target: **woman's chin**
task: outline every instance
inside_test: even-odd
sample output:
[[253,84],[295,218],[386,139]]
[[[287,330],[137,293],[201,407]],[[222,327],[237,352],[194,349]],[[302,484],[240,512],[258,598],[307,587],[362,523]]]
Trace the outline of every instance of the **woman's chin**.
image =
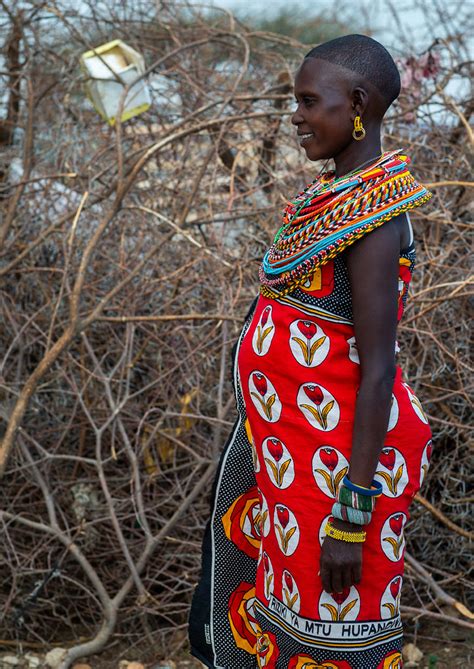
[[307,159],[313,162],[327,160],[333,158],[334,154],[326,148],[326,150],[315,142],[314,141],[305,146],[303,146]]
[[311,161],[316,161],[320,160],[324,157],[321,152],[318,148],[317,146],[312,146],[310,145],[306,147],[303,147],[307,158]]

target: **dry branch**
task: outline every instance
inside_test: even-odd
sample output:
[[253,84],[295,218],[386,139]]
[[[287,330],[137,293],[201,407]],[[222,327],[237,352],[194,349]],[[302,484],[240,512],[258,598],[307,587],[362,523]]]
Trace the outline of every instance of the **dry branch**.
[[[3,474],[0,519],[0,646],[10,647],[14,638],[30,649],[57,643],[59,635],[67,653],[61,669],[126,637],[129,646],[140,648],[144,660],[180,654],[191,594],[200,569],[199,547],[208,510],[208,496],[216,461],[236,414],[230,371],[231,351],[246,313],[258,289],[257,264],[279,226],[279,215],[288,197],[314,178],[315,167],[303,160],[290,123],[291,74],[308,47],[291,38],[246,28],[226,11],[207,18],[194,6],[185,11],[176,4],[107,0],[108,15],[98,13],[95,2],[81,12],[59,1],[26,3],[20,15],[14,3],[0,0],[6,71],[0,74],[9,93],[0,128],[0,282],[1,355],[0,363],[0,470]],[[467,238],[472,228],[472,184],[468,176],[472,158],[471,103],[453,95],[453,82],[468,79],[463,30],[459,25],[448,40],[432,40],[441,68],[432,79],[418,73],[385,124],[385,149],[403,147],[412,158],[414,173],[435,193],[429,207],[413,215],[418,260],[409,301],[399,331],[400,361],[405,377],[421,399],[434,431],[432,464],[412,512],[402,614],[470,627],[472,622],[439,611],[445,604],[469,619],[470,591],[468,552],[471,463],[467,441],[472,429],[469,301],[472,291]],[[113,128],[107,127],[85,99],[78,59],[82,51],[118,36],[144,53],[154,103],[148,112]],[[30,595],[58,563],[58,571],[32,603]],[[404,67],[418,67],[414,51]],[[1,143],[3,125],[9,132]]]

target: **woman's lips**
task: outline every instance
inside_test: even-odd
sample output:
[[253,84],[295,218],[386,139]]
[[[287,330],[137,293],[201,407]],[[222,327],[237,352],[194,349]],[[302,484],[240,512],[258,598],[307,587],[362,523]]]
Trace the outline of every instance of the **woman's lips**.
[[314,133],[310,132],[312,133],[309,133],[299,134],[298,137],[300,145],[303,146],[307,143],[314,137]]

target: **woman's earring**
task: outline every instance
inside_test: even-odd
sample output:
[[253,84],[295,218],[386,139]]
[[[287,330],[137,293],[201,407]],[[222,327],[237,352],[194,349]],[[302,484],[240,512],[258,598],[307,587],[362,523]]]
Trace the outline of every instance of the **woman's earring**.
[[358,141],[363,140],[366,134],[366,133],[361,121],[361,116],[357,115],[354,120],[354,128],[352,134],[353,138]]

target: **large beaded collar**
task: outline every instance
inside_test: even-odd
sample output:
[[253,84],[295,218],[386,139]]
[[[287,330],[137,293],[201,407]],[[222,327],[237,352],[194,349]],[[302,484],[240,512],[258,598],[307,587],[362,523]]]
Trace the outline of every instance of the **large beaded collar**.
[[400,150],[384,153],[377,161],[361,170],[336,178],[334,172],[327,172],[308,185],[295,199],[289,202],[285,210],[283,224],[276,236],[272,245],[265,254],[259,272],[262,294],[273,297],[275,289],[279,294],[289,292],[302,283],[317,269],[358,239],[396,215],[423,204],[431,198],[431,193],[412,176],[407,167],[411,160]]

